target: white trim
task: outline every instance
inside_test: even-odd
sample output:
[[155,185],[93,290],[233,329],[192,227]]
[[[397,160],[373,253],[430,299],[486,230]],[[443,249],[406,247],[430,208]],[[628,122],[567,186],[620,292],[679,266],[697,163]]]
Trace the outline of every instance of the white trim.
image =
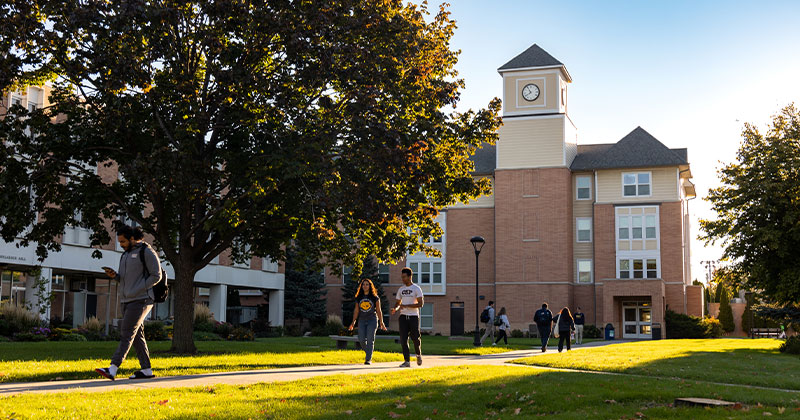
[[562,64],[560,65],[538,66],[533,67],[529,67],[510,69],[498,69],[497,72],[505,77],[503,73],[518,72],[535,72],[541,74],[557,74],[561,72],[541,72],[541,70],[550,69],[558,69],[562,71],[567,81],[571,83],[572,79],[565,66]]
[[[527,111],[510,111],[504,113],[503,117],[511,119],[515,121],[522,121],[532,119],[564,118],[566,114],[555,112],[547,112],[533,111],[529,110]],[[541,115],[531,114],[534,112],[546,115]]]
[[[593,221],[591,217],[575,217],[575,241],[578,243],[591,243],[593,240]],[[582,220],[589,222],[589,241],[583,241],[579,239],[578,233],[579,231],[578,222]]]
[[[476,283],[450,283],[447,285],[452,286],[467,287],[471,286],[474,287]],[[495,284],[500,284],[498,283],[483,283],[479,282],[479,286],[492,286]]]
[[[578,201],[592,200],[593,195],[592,192],[592,179],[591,175],[576,175],[575,180],[575,200]],[[587,198],[580,198],[578,194],[578,190],[581,188],[578,185],[578,180],[582,178],[584,178],[584,179],[588,178],[589,180],[589,197]]]
[[494,284],[501,285],[534,285],[538,284],[545,285],[568,284],[572,284],[572,282],[560,281],[551,281],[549,282],[497,282]]
[[[547,98],[546,91],[547,87],[546,82],[546,78],[542,77],[532,77],[530,78],[520,78],[515,80],[515,108],[519,109],[522,108],[547,108]],[[540,95],[542,99],[542,105],[520,105],[519,100],[521,93],[519,86],[522,81],[528,82],[525,84],[535,84],[540,90]],[[540,88],[538,84],[532,82],[530,81],[541,80],[543,87]],[[523,98],[526,102],[534,102],[532,101],[528,101]],[[539,99],[539,95],[535,100]]]
[[[589,258],[580,258],[576,260],[575,283],[580,284],[591,284],[594,282],[594,278],[593,274],[594,270],[593,264],[593,260]],[[580,262],[588,261],[590,265],[589,273],[590,275],[590,280],[588,283],[580,281]]]
[[[419,323],[420,329],[425,330],[432,330],[434,327],[435,312],[434,307],[434,302],[426,302],[423,307],[419,308]],[[431,322],[431,327],[424,327],[422,324],[423,317],[430,318]],[[431,311],[431,315],[423,315],[422,310],[427,307],[429,307]]]
[[[651,197],[653,194],[653,180],[652,171],[640,171],[636,172],[621,172],[621,182],[622,192],[621,196],[624,198],[628,198]],[[636,195],[625,195],[625,187],[626,185],[624,181],[625,175],[629,175],[633,173],[636,179],[636,183],[632,185],[636,186]],[[649,187],[649,194],[645,195],[640,195],[638,192],[638,186],[640,185],[638,181],[638,176],[647,172],[649,179],[649,183],[647,184]]]
[[676,169],[676,173],[677,187],[676,185],[677,191],[677,195],[679,199],[682,199],[683,195],[682,194],[680,174],[680,168],[676,166],[675,171]]

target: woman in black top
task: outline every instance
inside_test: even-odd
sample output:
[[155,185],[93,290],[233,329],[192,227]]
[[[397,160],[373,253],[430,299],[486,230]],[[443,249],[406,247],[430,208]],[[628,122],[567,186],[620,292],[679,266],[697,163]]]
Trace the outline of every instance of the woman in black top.
[[566,342],[567,351],[571,350],[571,333],[575,328],[574,320],[568,308],[564,307],[559,314],[557,322],[557,326],[559,333],[559,338],[558,351],[562,352],[564,343]]
[[355,296],[355,306],[351,323],[348,330],[352,332],[357,320],[359,324],[358,335],[360,344],[366,355],[364,364],[369,365],[371,362],[376,332],[378,327],[385,332],[386,328],[383,321],[380,300],[377,291],[371,280],[367,279],[363,279]]

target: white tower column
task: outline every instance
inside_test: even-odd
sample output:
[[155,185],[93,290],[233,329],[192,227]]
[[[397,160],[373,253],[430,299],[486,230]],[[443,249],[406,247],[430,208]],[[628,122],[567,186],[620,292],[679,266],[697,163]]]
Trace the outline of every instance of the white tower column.
[[209,307],[216,320],[222,322],[226,322],[227,296],[227,285],[221,284],[219,285],[214,285],[210,287]]

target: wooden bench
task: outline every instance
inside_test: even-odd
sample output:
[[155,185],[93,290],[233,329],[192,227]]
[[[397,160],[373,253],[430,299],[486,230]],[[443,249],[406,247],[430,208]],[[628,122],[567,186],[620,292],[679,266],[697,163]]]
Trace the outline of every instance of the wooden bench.
[[750,332],[750,336],[753,338],[770,337],[777,338],[781,335],[781,328],[751,328]]
[[[337,349],[348,349],[348,342],[354,342],[357,350],[361,350],[361,346],[357,336],[348,336],[330,335],[329,338],[335,340],[337,344]],[[375,340],[382,339],[393,340],[396,344],[400,344],[400,337],[396,336],[376,335]]]

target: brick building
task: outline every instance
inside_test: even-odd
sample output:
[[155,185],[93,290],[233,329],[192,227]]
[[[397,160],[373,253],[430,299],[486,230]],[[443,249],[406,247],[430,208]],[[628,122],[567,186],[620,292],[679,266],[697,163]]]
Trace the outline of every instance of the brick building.
[[[19,241],[7,243],[0,239],[0,301],[38,306],[37,290],[34,286],[35,278],[31,274],[36,268],[41,268],[40,278],[49,279],[44,288],[45,293],[53,293],[55,297],[43,317],[61,322],[66,319],[76,326],[83,324],[87,318],[94,316],[108,325],[116,325],[116,319],[122,315],[116,281],[110,281],[101,269],[102,265],[117,268],[122,250],[116,240],[116,235],[112,232],[112,243],[100,247],[103,255],[100,260],[90,257],[95,248],[90,246],[90,230],[69,225],[58,239],[62,245],[61,252],[51,252],[43,262],[39,262],[35,254],[35,246],[17,247]],[[216,319],[222,321],[245,322],[255,317],[259,306],[266,308],[271,325],[283,325],[284,285],[283,265],[256,256],[244,264],[233,263],[229,251],[225,251],[195,275],[195,302],[209,306]],[[31,110],[48,106],[50,86],[28,86],[20,91],[4,93],[0,98],[0,118],[6,114],[11,106],[19,105]],[[166,302],[155,304],[149,319],[166,319],[174,315],[174,293]],[[104,183],[113,183],[119,176],[117,166],[100,164],[94,170]],[[174,270],[162,257],[162,264],[170,280],[174,279]],[[235,307],[229,305],[228,298],[237,295],[239,302]],[[134,224],[124,215],[119,215],[125,224]],[[111,232],[112,223],[109,219],[105,227]]]
[[[404,264],[412,268],[426,296],[421,322],[423,329],[448,335],[473,330],[476,315],[475,286],[475,256],[469,238],[479,234],[487,241],[480,255],[478,311],[490,300],[507,309],[512,328],[527,330],[535,311],[546,301],[552,310],[581,307],[590,325],[614,324],[619,338],[651,338],[653,324],[661,324],[663,336],[665,308],[698,316],[702,314],[702,287],[691,285],[688,201],[695,197],[686,149],[669,149],[639,126],[614,144],[578,145],[576,129],[568,113],[568,85],[573,81],[563,64],[535,44],[498,69],[503,81],[503,121],[497,145],[484,147],[474,156],[475,176],[490,178],[494,194],[441,210],[438,221],[446,232],[442,238],[432,239],[431,245],[442,250],[442,258],[428,258],[424,254],[412,255],[396,266],[380,266],[381,279],[390,298],[400,285],[400,270]],[[327,275],[329,313],[341,314],[341,277]]]

